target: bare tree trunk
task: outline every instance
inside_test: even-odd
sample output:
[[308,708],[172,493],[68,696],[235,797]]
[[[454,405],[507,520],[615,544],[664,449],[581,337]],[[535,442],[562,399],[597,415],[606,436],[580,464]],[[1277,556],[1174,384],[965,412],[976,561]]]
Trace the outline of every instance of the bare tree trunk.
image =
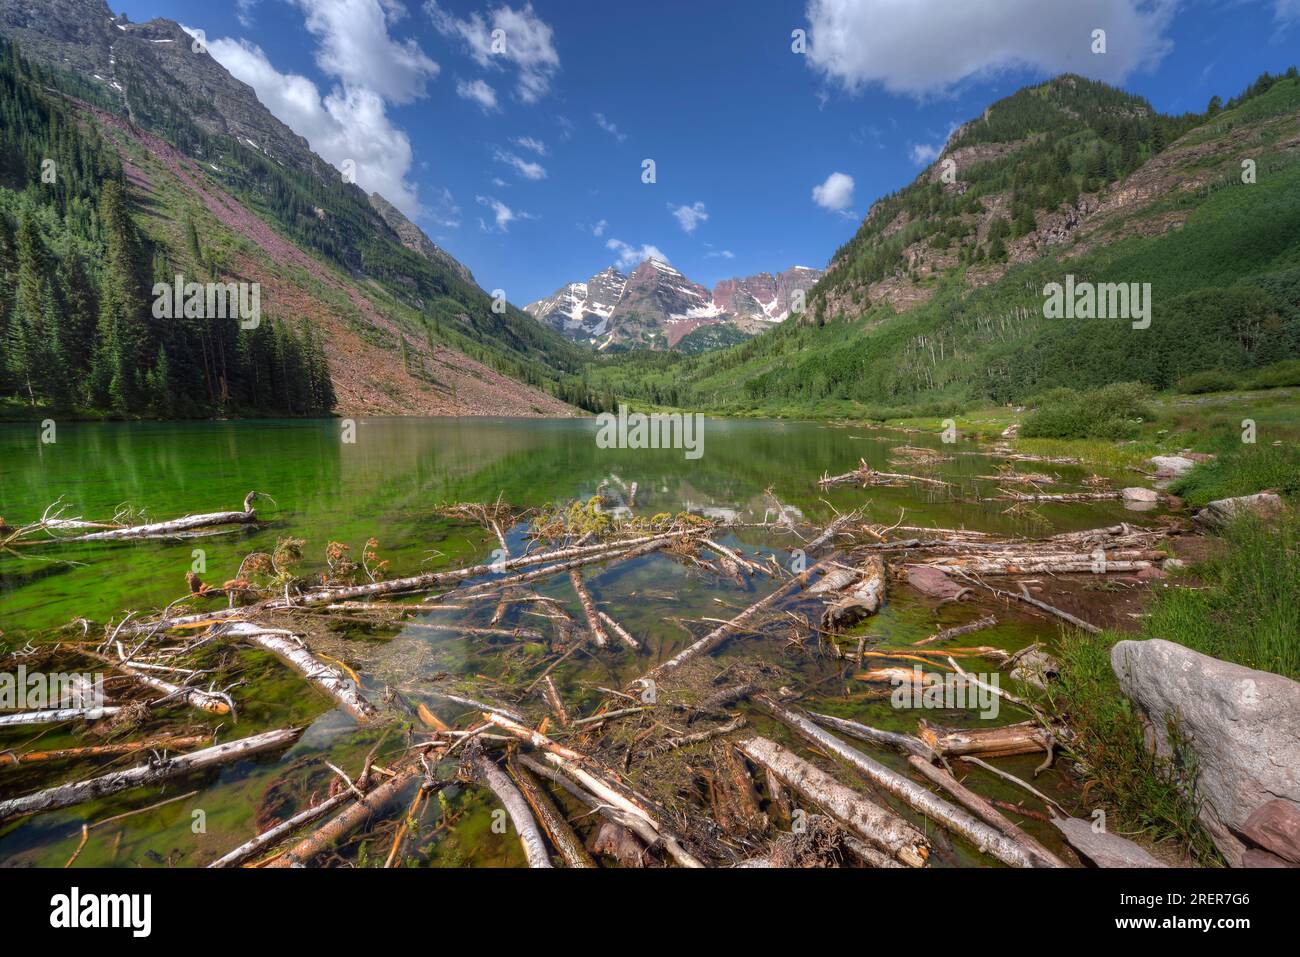
[[127,789],[156,784],[264,752],[281,748],[295,741],[302,729],[291,728],[267,732],[182,755],[85,780],[61,785],[21,797],[0,801],[0,820],[20,815],[46,812],[114,794]]
[[576,568],[569,571],[569,575],[572,586],[580,602],[587,620],[590,632],[596,645],[604,648],[608,643],[608,638],[597,615],[593,599],[584,584],[580,573]]
[[552,868],[550,855],[527,801],[507,775],[491,759],[479,752],[472,758],[471,763],[475,779],[486,785],[502,803],[510,817],[520,841],[530,868]]
[[771,771],[783,782],[823,809],[833,818],[856,833],[871,845],[881,849],[908,866],[924,867],[928,858],[929,846],[923,835],[903,819],[842,784],[810,763],[765,737],[754,737],[737,743],[737,749],[758,765]]
[[555,847],[570,868],[595,868],[594,861],[559,808],[531,772],[512,757],[508,759],[507,768]]

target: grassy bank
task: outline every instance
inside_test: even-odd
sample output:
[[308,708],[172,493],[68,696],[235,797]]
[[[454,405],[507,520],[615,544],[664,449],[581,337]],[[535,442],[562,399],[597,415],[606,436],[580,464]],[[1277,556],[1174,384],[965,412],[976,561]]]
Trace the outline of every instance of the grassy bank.
[[1217,862],[1217,853],[1197,821],[1190,785],[1195,780],[1196,758],[1189,748],[1179,748],[1171,761],[1158,757],[1146,749],[1141,723],[1121,691],[1109,659],[1114,642],[1128,638],[1170,640],[1216,658],[1300,680],[1300,517],[1293,511],[1281,521],[1268,523],[1245,517],[1226,530],[1223,554],[1195,566],[1190,573],[1197,587],[1159,589],[1138,636],[1109,632],[1097,637],[1080,633],[1064,638],[1058,650],[1062,673],[1043,699],[1047,708],[1068,723],[1077,736],[1068,746],[1090,779],[1089,794],[1116,814],[1115,830],[1143,833],[1155,841],[1173,841],[1203,864]]

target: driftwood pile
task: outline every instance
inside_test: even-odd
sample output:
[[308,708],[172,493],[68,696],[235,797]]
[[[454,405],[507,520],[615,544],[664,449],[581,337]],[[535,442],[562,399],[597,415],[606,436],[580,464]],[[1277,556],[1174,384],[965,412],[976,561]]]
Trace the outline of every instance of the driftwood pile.
[[[922,726],[912,736],[802,709],[782,669],[760,658],[734,657],[725,666],[711,656],[724,645],[753,635],[784,636],[793,654],[844,657],[836,639],[879,610],[911,567],[929,567],[960,581],[955,600],[977,590],[1021,600],[981,580],[1033,572],[1130,570],[1160,561],[1156,533],[1126,525],[1035,540],[1006,541],[975,531],[868,525],[859,511],[841,516],[821,530],[802,527],[778,501],[777,520],[760,526],[770,535],[796,535],[797,565],[719,541],[731,528],[689,514],[615,520],[594,501],[564,510],[527,514],[502,503],[449,505],[442,514],[481,525],[499,545],[492,562],[387,579],[371,548],[358,565],[332,544],[329,573],[314,580],[293,575],[291,558],[301,544],[286,540],[269,556],[257,553],[220,589],[190,581],[190,592],[154,616],[128,616],[95,636],[90,622],[78,622],[82,640],[55,646],[108,667],[135,695],[93,713],[52,712],[33,721],[104,723],[131,709],[139,729],[165,708],[238,719],[238,689],[216,687],[199,663],[206,652],[246,645],[268,652],[379,738],[355,776],[329,764],[328,785],[209,866],[298,866],[332,862],[357,834],[392,828],[385,866],[400,865],[429,834],[455,826],[455,813],[444,807],[441,823],[426,826],[425,813],[451,784],[480,789],[500,804],[529,867],[593,867],[609,857],[631,866],[776,866],[821,864],[920,868],[951,855],[949,834],[986,858],[1016,867],[1060,867],[1067,863],[955,776],[953,762],[971,762],[1016,783],[1060,815],[1055,801],[982,759],[1042,752],[1047,766],[1064,729],[1049,727],[1031,705],[1003,690],[1001,697],[1029,713],[1030,721],[985,732]],[[567,661],[648,655],[648,645],[604,606],[588,584],[586,569],[625,563],[652,553],[745,586],[756,600],[716,620],[673,655],[600,692],[596,708],[566,700],[555,678]],[[545,654],[518,681],[466,688],[378,686],[312,640],[333,624],[360,620],[373,627],[432,629],[480,641],[541,644]],[[301,730],[288,727],[216,743],[208,736],[157,733],[142,738],[51,752],[0,753],[3,768],[148,753],[135,767],[64,782],[0,802],[0,820],[62,808],[127,789],[157,785],[238,759],[285,750]],[[986,615],[896,651],[869,651],[857,636],[856,662],[898,659],[949,671],[974,687],[981,684],[958,659],[981,658],[1043,677],[1045,657],[1037,647],[1012,655],[987,646],[953,647],[950,640],[997,624]],[[126,539],[193,533],[209,524],[256,521],[251,493],[243,511],[78,533],[70,541],[111,531]],[[756,712],[823,756],[817,763],[748,726]],[[48,514],[6,544],[22,548],[74,528]],[[492,608],[487,626],[438,621],[441,611]],[[852,482],[915,481],[917,477],[873,472],[863,464]],[[905,755],[905,766],[879,759],[844,738]],[[572,604],[534,590],[567,583]],[[380,754],[391,730],[399,740]],[[525,616],[538,627],[510,626]]]

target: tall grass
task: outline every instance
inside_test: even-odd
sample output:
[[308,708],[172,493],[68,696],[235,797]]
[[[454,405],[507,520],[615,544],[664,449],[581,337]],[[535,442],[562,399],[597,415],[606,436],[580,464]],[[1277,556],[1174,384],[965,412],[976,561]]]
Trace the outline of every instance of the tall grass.
[[[1110,632],[1100,636],[1076,635],[1065,638],[1059,647],[1060,677],[1044,695],[1044,706],[1070,726],[1075,737],[1065,745],[1083,768],[1097,794],[1116,811],[1123,826],[1161,840],[1175,840],[1194,857],[1209,864],[1218,854],[1197,820],[1191,785],[1195,779],[1195,749],[1179,739],[1177,726],[1169,727],[1174,753],[1172,761],[1147,750],[1140,721],[1120,689],[1109,659],[1114,642],[1133,636]],[[1225,531],[1225,553],[1194,568],[1200,587],[1156,590],[1154,604],[1138,638],[1169,640],[1216,658],[1300,680],[1300,517],[1293,511],[1279,520],[1268,522],[1249,516],[1238,519]]]
[[1271,488],[1293,501],[1300,498],[1300,448],[1293,444],[1275,445],[1249,445],[1236,442],[1220,446],[1216,459],[1199,465],[1171,486],[1171,491],[1185,499],[1189,505],[1200,506],[1217,499],[1253,494]]

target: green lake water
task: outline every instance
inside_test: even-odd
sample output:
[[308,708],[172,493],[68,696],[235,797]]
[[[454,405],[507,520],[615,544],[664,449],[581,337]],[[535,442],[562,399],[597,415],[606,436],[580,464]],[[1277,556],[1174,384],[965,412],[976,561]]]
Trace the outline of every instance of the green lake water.
[[[1116,502],[1041,506],[1042,519],[1006,514],[1007,503],[981,499],[995,493],[994,463],[972,443],[941,444],[936,436],[800,422],[707,420],[702,457],[690,461],[681,450],[598,449],[595,420],[379,418],[357,420],[355,443],[344,443],[339,420],[166,423],[61,423],[54,444],[41,444],[37,425],[0,424],[0,514],[11,526],[34,520],[55,500],[69,504],[65,516],[104,520],[125,504],[153,520],[239,507],[250,489],[270,495],[256,506],[267,525],[189,541],[59,546],[0,557],[0,655],[8,655],[78,617],[101,623],[159,608],[186,593],[185,575],[200,556],[212,584],[231,578],[243,557],[289,536],[305,540],[302,575],[323,570],[327,542],[346,542],[355,558],[373,537],[392,577],[489,558],[496,542],[480,528],[437,516],[439,504],[503,499],[521,507],[567,502],[637,483],[637,514],[686,511],[748,523],[776,517],[774,496],[814,525],[866,503],[870,521],[978,529],[1008,534],[1047,534],[1141,519]],[[0,865],[62,866],[79,843],[81,825],[196,789],[199,794],[95,831],[77,863],[132,866],[204,864],[312,798],[329,779],[302,770],[317,756],[354,769],[375,739],[266,654],[241,650],[244,686],[232,692],[240,707],[238,724],[223,730],[223,740],[296,722],[309,730],[284,756],[241,764],[161,791],[137,791],[0,826]],[[702,633],[698,619],[744,608],[772,586],[763,578],[740,587],[656,554],[611,568],[589,567],[585,576],[598,602],[644,643],[640,652],[614,648],[554,672],[569,709],[586,714],[602,696],[596,686],[619,687]],[[520,650],[422,629],[407,629],[394,636],[341,631],[325,651],[355,666],[372,696],[388,687],[427,704],[450,723],[466,712],[421,697],[422,684],[445,675],[514,683],[541,661]],[[736,639],[720,655],[765,654],[826,691],[811,704],[879,726],[914,731],[918,715],[863,697],[825,656],[794,652],[775,639]],[[519,864],[519,847],[488,830],[490,798],[453,788],[449,792],[450,823],[429,838],[427,860],[436,864]],[[968,603],[943,606],[898,587],[883,612],[858,629],[878,647],[902,644],[987,611]],[[927,474],[949,481],[951,489],[816,487],[821,474],[848,472],[862,458],[879,470],[917,472],[916,468],[889,464],[889,449],[900,444],[936,448],[951,458]],[[1053,624],[1003,608],[1000,626],[980,633],[978,643],[1012,649],[1056,635]],[[57,770],[0,767],[0,797],[86,775],[81,765]],[[792,538],[741,528],[719,539],[758,557],[788,562]],[[0,733],[0,748],[76,746],[74,729],[54,727]],[[1078,468],[1023,465],[1022,470],[1055,472],[1072,489],[1088,473]],[[540,587],[581,614],[566,578]],[[1035,783],[1068,797],[1072,784],[1052,770]],[[923,717],[954,726],[978,720],[970,715],[937,711]],[[989,777],[980,790],[1014,801],[1022,798]],[[1015,773],[1032,773],[1037,757],[1004,762]],[[462,619],[483,625],[491,605]],[[276,787],[290,770],[298,775],[294,788]],[[959,864],[972,858],[959,846],[949,856]],[[514,617],[512,623],[539,628],[538,620]],[[1004,708],[1004,722],[1025,717]]]

